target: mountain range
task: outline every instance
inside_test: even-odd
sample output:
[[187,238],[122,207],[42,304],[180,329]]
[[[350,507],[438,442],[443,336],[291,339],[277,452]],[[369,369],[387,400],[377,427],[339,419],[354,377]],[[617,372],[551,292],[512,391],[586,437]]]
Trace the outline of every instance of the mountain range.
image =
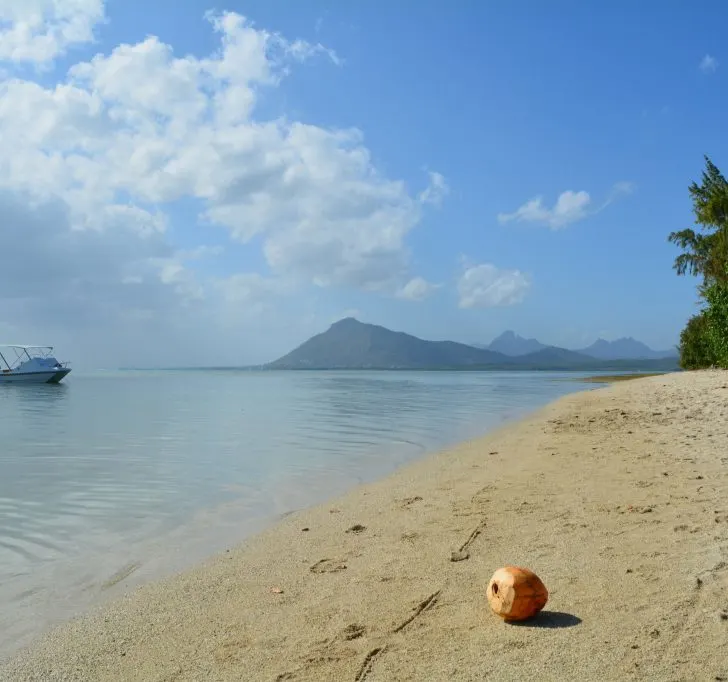
[[[523,339],[511,332],[502,335],[486,348],[450,341],[429,341],[401,332],[393,331],[381,326],[363,323],[353,318],[346,318],[331,325],[329,329],[314,336],[284,356],[265,366],[269,369],[494,369],[567,370],[636,370],[653,371],[677,369],[677,354],[655,357],[656,352],[631,339],[623,339],[605,347],[609,342],[598,342],[589,347],[603,356],[591,355],[586,351],[575,351],[541,344],[533,339]],[[644,354],[646,348],[653,356],[629,357],[604,357],[607,353],[621,354],[630,348],[636,348],[635,352]]]
[[[630,337],[626,337],[611,341],[599,339],[586,348],[576,350],[575,352],[594,358],[602,360],[647,359],[664,359],[678,356],[676,350],[658,351],[653,350],[643,343]],[[516,357],[539,351],[550,347],[534,339],[523,338],[512,331],[506,331],[497,337],[488,345],[472,344],[476,347],[495,351],[511,357]]]

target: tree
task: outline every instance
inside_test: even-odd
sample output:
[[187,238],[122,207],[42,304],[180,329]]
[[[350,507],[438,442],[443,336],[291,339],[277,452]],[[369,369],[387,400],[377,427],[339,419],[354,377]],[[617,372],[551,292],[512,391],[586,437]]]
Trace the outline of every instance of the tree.
[[688,187],[693,203],[693,209],[697,223],[703,232],[687,229],[670,233],[668,240],[683,249],[683,253],[676,258],[673,266],[678,275],[688,274],[703,277],[703,286],[708,286],[714,282],[728,282],[728,271],[725,266],[728,261],[728,182],[711,160],[705,156],[706,168],[703,172],[701,186],[694,182]]
[[704,314],[707,320],[705,332],[712,362],[711,363],[723,368],[728,368],[728,284],[721,282],[715,282],[705,288],[705,298],[708,304]]
[[679,352],[680,356],[680,366],[686,370],[701,369],[715,364],[715,358],[712,352],[708,333],[709,321],[705,312],[700,312],[689,319],[680,336]]
[[699,314],[691,317],[680,336],[680,365],[686,369],[694,369],[716,365],[728,369],[728,181],[706,155],[705,160],[706,165],[700,186],[694,182],[689,187],[696,223],[701,230],[686,229],[671,233],[667,239],[684,250],[676,259],[673,266],[679,276],[687,274],[703,277],[698,292],[707,305]]

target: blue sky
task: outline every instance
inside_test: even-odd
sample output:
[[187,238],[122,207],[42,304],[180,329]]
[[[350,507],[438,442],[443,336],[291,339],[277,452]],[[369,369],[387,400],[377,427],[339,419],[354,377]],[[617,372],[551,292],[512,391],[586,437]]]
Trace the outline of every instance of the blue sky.
[[[677,277],[670,267],[677,251],[665,240],[668,232],[693,224],[687,186],[700,175],[706,152],[721,167],[728,163],[723,123],[728,62],[723,34],[728,12],[725,4],[536,2],[233,2],[214,8],[203,2],[82,0],[82,23],[94,40],[57,30],[64,18],[48,13],[34,31],[54,37],[56,48],[29,48],[7,33],[29,17],[9,16],[0,32],[0,135],[10,140],[21,121],[3,113],[2,102],[21,96],[8,83],[39,84],[50,104],[29,106],[30,125],[40,129],[10,152],[14,158],[38,159],[5,171],[5,197],[19,205],[31,195],[62,209],[62,224],[74,241],[68,252],[86,255],[50,285],[44,304],[30,303],[0,280],[0,295],[17,314],[0,322],[1,334],[40,335],[92,355],[89,346],[107,342],[118,361],[159,362],[157,351],[129,351],[143,338],[156,340],[179,362],[267,360],[347,314],[425,337],[486,342],[505,329],[567,347],[586,346],[598,337],[634,336],[659,349],[674,346],[683,323],[696,309],[695,280]],[[174,116],[193,129],[191,89],[161,89],[169,79],[142,69],[118,78],[111,58],[123,43],[133,46],[154,35],[170,58],[160,68],[174,69],[173,58],[215,58],[223,40],[253,40],[263,31],[280,34],[287,47],[258,51],[248,45],[225,62],[231,73],[246,72],[264,55],[274,64],[275,82],[244,80],[254,102],[244,120],[228,125],[219,140],[260,131],[259,124],[274,121],[315,126],[327,139],[306,138],[306,154],[284,152],[316,180],[298,199],[282,184],[247,168],[248,155],[223,162],[208,156],[202,142],[182,160],[186,134],[172,140],[172,123],[149,138],[164,96],[175,97]],[[109,206],[133,206],[165,223],[153,240],[126,232],[116,207],[112,229],[97,218]],[[180,154],[174,165],[133,167],[121,145],[134,130],[136,158],[163,143]],[[212,9],[244,15],[252,34],[216,31],[204,14]],[[44,183],[30,182],[34,165],[53,157],[71,169]],[[49,95],[59,84],[71,85],[84,100],[83,120],[76,120],[80,105],[60,104]],[[210,103],[228,82],[208,73],[194,82]],[[103,240],[86,241],[89,228],[109,237],[103,268],[85,269]],[[277,218],[240,212],[251,195],[257,191]],[[42,279],[52,259],[29,244],[27,258],[39,266],[26,276]],[[227,203],[204,185],[218,179],[229,184],[236,201]],[[190,176],[177,187],[163,190],[159,173]],[[83,137],[98,122],[100,139],[89,150]],[[257,140],[251,164],[272,158]],[[158,97],[140,107],[137,94],[158,88]],[[332,179],[324,181],[314,165],[325,160]],[[333,140],[332,131],[353,129],[357,136]],[[562,220],[550,211],[564,192]],[[327,162],[333,147],[354,153]],[[311,222],[325,215],[329,232]],[[96,169],[82,172],[80,156]],[[277,221],[296,215],[284,230]],[[341,244],[335,235],[354,230]]]

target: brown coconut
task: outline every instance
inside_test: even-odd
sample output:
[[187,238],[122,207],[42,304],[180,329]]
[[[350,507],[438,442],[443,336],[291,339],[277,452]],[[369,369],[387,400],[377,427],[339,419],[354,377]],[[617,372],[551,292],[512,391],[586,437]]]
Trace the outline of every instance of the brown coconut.
[[492,611],[507,621],[516,621],[525,620],[534,616],[543,609],[548,599],[548,590],[536,574],[526,568],[511,566],[505,566],[496,571],[489,582],[487,589],[487,598]]

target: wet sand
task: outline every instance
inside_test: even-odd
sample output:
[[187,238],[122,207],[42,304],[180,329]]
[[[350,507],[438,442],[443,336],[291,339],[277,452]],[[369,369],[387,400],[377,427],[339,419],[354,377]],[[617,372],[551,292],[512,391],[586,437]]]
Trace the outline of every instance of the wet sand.
[[[142,588],[54,631],[0,667],[0,680],[149,681],[211,680],[372,682],[418,680],[728,680],[728,372],[699,372],[643,378],[565,397],[525,420],[402,469],[382,481],[361,487],[324,505],[290,515],[274,527],[189,572]],[[493,571],[503,564],[526,565],[538,573],[550,590],[550,600],[540,617],[520,625],[504,623],[488,610],[484,589]]]

